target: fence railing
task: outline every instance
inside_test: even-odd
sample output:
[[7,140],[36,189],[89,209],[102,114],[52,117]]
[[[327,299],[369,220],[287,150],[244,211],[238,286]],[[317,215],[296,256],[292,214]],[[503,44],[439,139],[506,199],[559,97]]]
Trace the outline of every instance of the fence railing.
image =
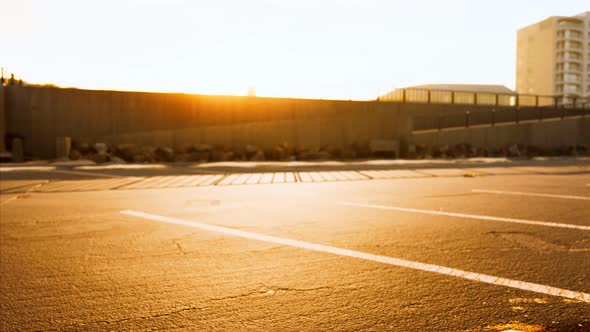
[[552,119],[564,119],[578,116],[590,118],[590,107],[575,107],[564,105],[564,107],[551,107],[545,106],[533,107],[529,106],[517,107],[504,107],[467,110],[459,112],[446,112],[442,111],[437,114],[431,112],[427,114],[423,114],[419,112],[413,115],[413,130],[431,130],[435,129],[440,130],[447,128],[460,127],[467,128],[472,126],[485,125],[489,125],[493,126],[497,124],[515,123],[516,124],[527,121],[542,121]]
[[521,106],[540,107],[562,107],[583,108],[590,107],[590,98],[584,98],[572,96],[553,96],[539,95],[500,93],[461,91],[433,90],[424,89],[397,89],[377,99],[380,101],[384,101],[408,103],[445,104],[478,105],[496,106],[517,107]]
[[[507,93],[497,93],[462,91],[451,91],[420,89],[397,89],[377,99],[384,102],[391,102],[442,105],[462,105],[466,107],[451,107],[431,108],[415,111],[413,115],[414,130],[425,130],[442,129],[456,127],[467,127],[481,125],[492,125],[504,123],[518,123],[524,121],[542,121],[546,119],[556,119],[577,116],[585,116],[590,117],[590,98],[584,98],[573,96],[550,96]],[[471,106],[487,106],[485,107],[468,107]]]

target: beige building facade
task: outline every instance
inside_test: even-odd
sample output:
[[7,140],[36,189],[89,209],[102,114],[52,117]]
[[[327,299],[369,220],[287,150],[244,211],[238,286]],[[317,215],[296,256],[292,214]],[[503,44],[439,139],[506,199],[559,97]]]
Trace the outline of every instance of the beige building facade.
[[526,94],[556,96],[566,102],[571,102],[574,97],[578,100],[590,98],[590,11],[578,15],[569,17],[559,16],[554,16],[521,29],[517,33],[516,91],[520,94]]

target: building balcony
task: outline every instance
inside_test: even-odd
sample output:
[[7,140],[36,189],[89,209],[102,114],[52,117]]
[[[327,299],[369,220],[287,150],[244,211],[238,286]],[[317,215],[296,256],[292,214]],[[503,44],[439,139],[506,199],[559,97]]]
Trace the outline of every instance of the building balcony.
[[582,93],[578,92],[567,92],[556,90],[555,96],[561,96],[565,97],[565,96],[569,97],[573,97],[577,98],[582,96]]
[[572,51],[581,53],[584,49],[584,47],[582,43],[578,43],[580,44],[557,44],[556,47],[557,51]]
[[580,64],[580,70],[582,70],[581,64],[583,63],[583,58],[580,56],[581,57],[562,56],[557,56],[556,61],[558,63],[574,62]]
[[579,96],[582,94],[582,90],[581,89],[575,90],[563,90],[558,87],[555,91],[558,92],[556,93],[562,95],[575,96]]
[[557,88],[559,88],[561,87],[566,90],[577,91],[581,91],[581,80],[577,80],[579,81],[569,81],[564,83],[566,84],[556,84]]
[[557,31],[574,30],[582,32],[584,31],[584,21],[572,21],[568,20],[566,21],[558,21],[556,25]]
[[557,32],[562,31],[570,30],[582,32],[584,31],[584,29],[583,25],[573,25],[569,24],[564,26],[560,26],[556,27],[558,28]]
[[556,40],[558,42],[566,42],[571,41],[582,42],[584,41],[584,37],[583,34],[579,34],[581,35],[562,35],[564,36],[557,35]]
[[555,79],[555,84],[560,85],[568,84],[572,84],[581,85],[582,82],[581,78],[577,79],[558,78]]
[[555,73],[563,74],[572,73],[580,73],[582,72],[582,68],[580,67],[576,68],[568,67],[558,67],[555,69]]

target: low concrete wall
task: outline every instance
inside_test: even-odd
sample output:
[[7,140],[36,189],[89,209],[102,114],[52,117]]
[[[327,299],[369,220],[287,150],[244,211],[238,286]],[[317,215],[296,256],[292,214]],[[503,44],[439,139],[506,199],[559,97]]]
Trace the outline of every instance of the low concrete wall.
[[297,99],[194,95],[159,93],[101,91],[23,86],[6,87],[7,130],[9,134],[24,137],[25,153],[30,156],[44,158],[54,158],[56,137],[69,136],[76,140],[92,142],[103,141],[116,144],[133,143],[145,145],[173,147],[199,143],[218,144],[228,147],[242,147],[248,143],[264,147],[285,142],[298,147],[312,148],[328,145],[343,147],[350,144],[367,144],[373,139],[406,140],[412,127],[411,118],[397,103]]
[[404,109],[413,115],[414,130],[423,130],[456,127],[464,126],[467,122],[471,125],[478,125],[496,123],[522,121],[543,119],[566,116],[590,115],[590,109],[574,108],[537,107],[531,106],[512,107],[508,106],[478,105],[440,104],[423,104],[416,103],[412,104],[404,104]]
[[5,140],[6,136],[6,122],[5,101],[4,94],[5,90],[4,86],[0,83],[0,152],[4,152],[6,148]]
[[468,143],[475,147],[484,148],[499,148],[514,144],[519,144],[547,148],[554,148],[565,146],[583,145],[590,148],[590,117],[584,118],[573,118],[542,122],[534,122],[515,124],[507,124],[496,126],[469,128],[413,133],[409,141],[412,144],[432,147],[446,145],[454,145],[464,143]]

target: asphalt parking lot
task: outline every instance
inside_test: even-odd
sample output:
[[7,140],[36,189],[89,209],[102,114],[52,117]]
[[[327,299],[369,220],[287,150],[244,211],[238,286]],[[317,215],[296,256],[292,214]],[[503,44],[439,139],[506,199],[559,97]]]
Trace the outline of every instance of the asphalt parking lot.
[[95,168],[3,168],[1,181],[0,266],[0,318],[2,330],[152,330],[425,331],[590,331],[590,169],[586,163],[463,167],[373,168],[311,170],[229,171],[175,169],[171,171]]

